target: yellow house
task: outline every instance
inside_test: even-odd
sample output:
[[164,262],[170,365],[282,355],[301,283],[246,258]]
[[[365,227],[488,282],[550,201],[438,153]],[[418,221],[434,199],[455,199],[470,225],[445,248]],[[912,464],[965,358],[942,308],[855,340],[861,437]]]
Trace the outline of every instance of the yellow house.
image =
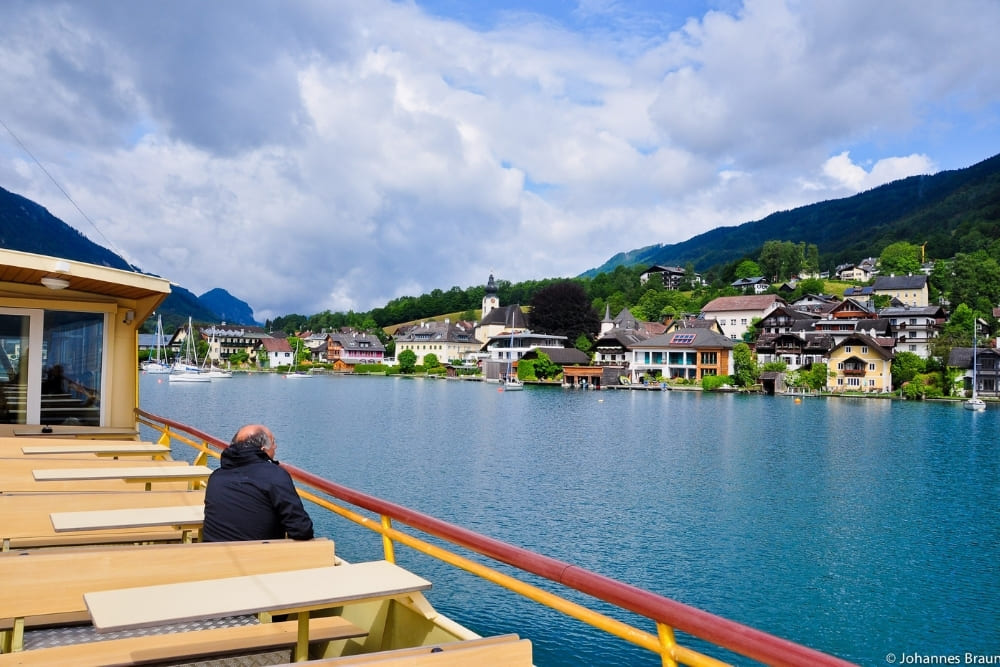
[[893,354],[892,349],[881,344],[873,337],[863,334],[854,334],[847,337],[830,352],[828,365],[829,375],[827,382],[827,390],[833,392],[861,391],[866,392],[887,392],[892,390],[891,365]]

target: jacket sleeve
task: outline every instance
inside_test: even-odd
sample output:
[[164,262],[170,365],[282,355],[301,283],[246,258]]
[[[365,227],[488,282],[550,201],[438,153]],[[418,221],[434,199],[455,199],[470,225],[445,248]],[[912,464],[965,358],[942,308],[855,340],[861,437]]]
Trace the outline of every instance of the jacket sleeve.
[[301,540],[308,540],[314,538],[313,524],[296,491],[290,476],[287,471],[279,469],[280,475],[276,475],[276,479],[273,489],[273,501],[284,530],[290,539]]

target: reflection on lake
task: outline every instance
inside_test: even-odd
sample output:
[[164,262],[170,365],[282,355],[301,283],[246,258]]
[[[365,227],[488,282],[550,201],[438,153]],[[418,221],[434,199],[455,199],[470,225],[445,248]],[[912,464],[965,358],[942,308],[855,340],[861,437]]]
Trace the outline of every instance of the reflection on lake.
[[[552,557],[568,561],[775,634],[866,665],[885,664],[885,654],[1000,654],[1000,572],[996,564],[1000,534],[1000,408],[974,414],[954,404],[842,398],[793,400],[789,398],[679,392],[611,391],[592,392],[536,387],[506,394],[485,383],[374,377],[320,377],[299,384],[275,375],[242,376],[214,383],[172,385],[153,375],[142,377],[140,407],[228,439],[242,423],[260,420],[273,428],[279,443],[278,458],[341,483]],[[405,549],[399,561],[436,582],[428,597],[442,612],[481,632],[516,632],[533,640],[536,665],[659,664],[652,656],[460,574],[447,572]],[[366,533],[324,518],[318,525],[347,560],[380,558],[380,544]]]

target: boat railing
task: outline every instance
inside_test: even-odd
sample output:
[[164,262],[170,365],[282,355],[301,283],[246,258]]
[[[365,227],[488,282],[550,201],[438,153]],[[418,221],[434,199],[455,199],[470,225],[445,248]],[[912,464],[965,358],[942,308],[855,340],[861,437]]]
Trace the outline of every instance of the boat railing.
[[[664,666],[718,667],[727,663],[676,643],[675,630],[769,665],[805,665],[828,666],[853,664],[841,659],[563,561],[547,557],[341,485],[283,462],[283,466],[300,485],[299,494],[306,500],[381,535],[385,559],[395,563],[395,544],[400,544],[479,577],[659,655]],[[399,524],[488,558],[645,617],[656,624],[655,634],[588,608],[399,529]],[[203,466],[209,457],[217,458],[228,443],[187,425],[137,409],[137,422],[161,433],[158,443],[169,446],[179,442],[198,451],[193,462]],[[356,511],[361,510],[377,515],[377,519]]]

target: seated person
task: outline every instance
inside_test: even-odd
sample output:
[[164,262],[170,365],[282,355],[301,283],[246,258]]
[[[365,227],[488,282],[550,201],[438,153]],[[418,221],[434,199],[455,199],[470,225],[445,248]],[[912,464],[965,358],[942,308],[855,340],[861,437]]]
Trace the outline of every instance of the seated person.
[[247,425],[240,428],[233,438],[230,445],[221,455],[221,467],[213,472],[209,478],[205,498],[205,512],[202,536],[203,542],[279,539],[287,537],[298,540],[313,539],[313,524],[298,495],[288,472],[281,468],[273,458],[276,448],[275,435],[264,425]]

